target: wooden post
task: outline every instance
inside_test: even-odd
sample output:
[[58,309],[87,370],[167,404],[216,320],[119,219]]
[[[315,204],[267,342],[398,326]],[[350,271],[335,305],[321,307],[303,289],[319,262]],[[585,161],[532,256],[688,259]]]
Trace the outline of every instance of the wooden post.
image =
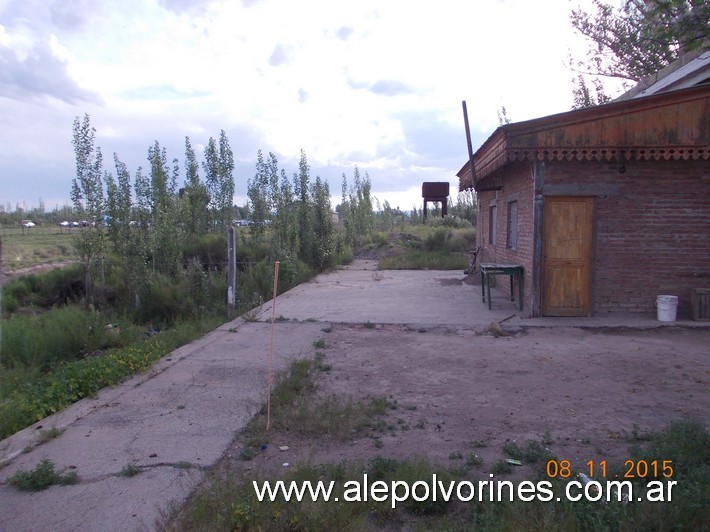
[[543,191],[545,176],[545,166],[543,161],[535,161],[532,172],[533,186],[534,190],[533,209],[533,246],[532,269],[532,300],[531,317],[541,317],[542,266],[542,258],[543,254],[542,245],[544,201]]
[[469,124],[467,110],[466,101],[462,101],[463,110],[465,126],[465,131],[467,140],[467,144],[469,156],[469,160],[471,175],[471,181],[472,187],[475,191],[475,174],[474,159],[473,154],[471,137]]
[[275,260],[274,271],[273,296],[272,309],[271,328],[270,343],[268,359],[267,399],[267,412],[266,431],[270,430],[270,410],[271,402],[272,376],[272,365],[273,343],[274,333],[275,313],[277,292],[279,269],[280,262]]
[[227,295],[228,319],[232,319],[234,314],[236,295],[236,257],[235,234],[234,226],[231,223],[228,228],[228,264]]

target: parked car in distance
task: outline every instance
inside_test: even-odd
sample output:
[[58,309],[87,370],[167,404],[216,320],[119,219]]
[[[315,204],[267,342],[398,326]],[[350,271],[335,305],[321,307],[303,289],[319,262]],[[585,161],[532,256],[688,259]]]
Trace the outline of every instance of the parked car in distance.
[[62,227],[67,227],[71,226],[71,223],[68,221],[63,221],[58,224]]
[[35,227],[36,223],[35,225],[31,220],[22,220],[22,226],[28,228]]

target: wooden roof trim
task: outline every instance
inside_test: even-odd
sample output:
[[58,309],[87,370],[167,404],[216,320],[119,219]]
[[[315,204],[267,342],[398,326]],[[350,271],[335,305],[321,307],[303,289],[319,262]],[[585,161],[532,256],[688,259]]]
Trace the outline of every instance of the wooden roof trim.
[[592,147],[549,149],[516,149],[506,150],[506,159],[496,166],[496,169],[507,162],[527,160],[566,161],[578,160],[593,161],[642,160],[710,160],[710,147],[699,147],[695,146],[681,147],[673,147],[646,147],[624,148],[606,148]]
[[[622,146],[515,146],[515,140],[526,135],[531,136],[541,132],[570,127],[578,125],[685,103],[707,100],[710,93],[710,85],[705,84],[697,87],[612,103],[585,109],[577,110],[498,127],[474,154],[477,181],[489,175],[508,163],[513,161],[530,160],[578,160],[597,161],[608,160],[688,160],[709,159],[710,146],[702,145]],[[474,188],[475,184],[467,161],[458,172],[459,182],[459,190]]]
[[520,134],[529,134],[554,128],[565,127],[596,120],[636,113],[646,110],[651,110],[672,105],[706,99],[710,93],[710,84],[703,84],[695,87],[662,93],[636,98],[630,100],[616,101],[591,107],[569,111],[525,121],[508,124],[498,127],[506,132],[506,137],[514,137]]
[[[590,147],[550,149],[545,148],[525,149],[514,149],[506,150],[484,167],[476,165],[478,182],[500,168],[511,162],[540,160],[541,161],[610,161],[653,160],[710,160],[710,147],[699,147],[695,146],[681,147],[655,147],[619,148],[606,148]],[[475,188],[467,162],[457,174],[459,178],[459,191]]]

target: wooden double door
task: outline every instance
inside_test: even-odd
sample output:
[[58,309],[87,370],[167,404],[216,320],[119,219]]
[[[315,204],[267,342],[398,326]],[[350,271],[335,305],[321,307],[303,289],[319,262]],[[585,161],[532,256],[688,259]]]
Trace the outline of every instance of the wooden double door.
[[542,259],[542,287],[541,310],[543,316],[591,316],[591,279],[594,197],[569,197],[545,196],[543,212]]

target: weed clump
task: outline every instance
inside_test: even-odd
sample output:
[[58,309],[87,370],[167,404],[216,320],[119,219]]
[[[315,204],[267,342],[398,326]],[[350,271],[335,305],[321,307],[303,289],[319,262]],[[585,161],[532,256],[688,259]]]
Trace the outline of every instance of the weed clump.
[[132,477],[137,475],[141,473],[142,469],[138,466],[134,464],[126,464],[118,474],[118,476],[127,477]]
[[59,472],[55,470],[55,465],[50,459],[43,459],[32,471],[26,471],[21,469],[7,479],[8,483],[23,491],[41,491],[53,485],[68,485],[78,483],[79,479],[76,471],[71,471],[67,473],[63,471]]

